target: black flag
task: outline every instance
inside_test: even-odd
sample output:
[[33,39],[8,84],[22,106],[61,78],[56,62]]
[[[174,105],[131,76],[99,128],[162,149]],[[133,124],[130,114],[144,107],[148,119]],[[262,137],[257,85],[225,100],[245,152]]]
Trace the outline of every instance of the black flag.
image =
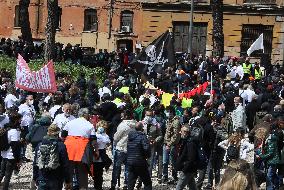
[[152,42],[152,43],[142,50],[140,54],[131,62],[130,66],[134,68],[135,69],[137,73],[147,76],[157,73],[162,73],[163,69],[176,64],[176,60],[175,57],[173,44],[172,37],[169,31],[167,31],[164,33]]

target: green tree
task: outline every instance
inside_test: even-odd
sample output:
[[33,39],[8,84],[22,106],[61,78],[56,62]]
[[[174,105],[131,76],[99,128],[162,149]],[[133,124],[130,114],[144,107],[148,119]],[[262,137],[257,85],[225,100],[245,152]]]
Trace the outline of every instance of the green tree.
[[213,33],[212,37],[213,45],[213,55],[216,56],[218,56],[217,55],[222,57],[224,54],[224,43],[223,24],[223,0],[211,0],[212,13],[213,23]]

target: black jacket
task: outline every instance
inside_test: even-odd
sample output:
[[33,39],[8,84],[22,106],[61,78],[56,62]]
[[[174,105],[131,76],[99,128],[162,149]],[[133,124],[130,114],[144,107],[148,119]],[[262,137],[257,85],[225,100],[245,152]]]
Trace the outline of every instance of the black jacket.
[[70,163],[68,159],[68,156],[66,147],[64,143],[58,138],[56,138],[45,136],[42,141],[43,142],[39,144],[36,151],[37,154],[36,155],[35,159],[36,161],[38,157],[39,147],[42,144],[46,144],[51,143],[55,141],[57,141],[58,144],[57,145],[59,153],[59,160],[60,166],[54,170],[47,171],[43,170],[39,170],[39,179],[43,179],[48,180],[52,179],[54,180],[63,181],[67,183],[70,183],[72,180],[72,175]]
[[177,170],[182,171],[185,173],[192,173],[197,172],[198,154],[198,141],[193,138],[190,138],[187,142],[185,146],[182,151],[181,155],[178,157],[176,165]]
[[127,163],[128,165],[137,166],[145,166],[147,165],[147,161],[146,159],[150,157],[151,154],[149,141],[144,133],[139,131],[131,131],[128,136],[127,153]]

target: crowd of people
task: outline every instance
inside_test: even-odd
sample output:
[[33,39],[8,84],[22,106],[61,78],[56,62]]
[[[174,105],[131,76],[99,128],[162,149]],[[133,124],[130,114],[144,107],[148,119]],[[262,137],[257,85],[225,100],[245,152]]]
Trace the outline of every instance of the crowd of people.
[[[58,42],[55,45],[55,54],[54,61],[59,62],[63,62],[69,64],[79,64],[86,65],[91,67],[95,67],[99,66],[109,69],[112,64],[127,64],[134,58],[134,54],[124,49],[123,49],[118,52],[109,52],[105,49],[103,50],[99,48],[97,52],[94,48],[83,49],[79,44],[72,46],[69,42],[66,46]],[[30,43],[23,41],[20,37],[16,40],[12,40],[9,38],[2,38],[0,41],[0,55],[5,55],[12,58],[17,58],[20,53],[28,64],[31,60],[40,59],[44,58],[44,42]]]
[[[9,189],[11,176],[20,170],[21,163],[30,161],[26,156],[27,145],[33,148],[33,174],[31,189],[37,188],[41,190],[54,189],[88,189],[89,181],[88,175],[92,177],[95,190],[102,190],[104,183],[104,173],[112,169],[111,190],[115,189],[119,186],[129,190],[144,188],[148,190],[154,189],[152,182],[155,177],[159,183],[169,184],[177,190],[181,190],[188,186],[190,190],[204,189],[237,190],[255,190],[265,182],[267,190],[276,190],[283,186],[284,168],[284,145],[283,141],[284,117],[284,66],[273,66],[269,72],[263,70],[258,63],[251,63],[249,58],[228,58],[199,56],[191,60],[180,58],[175,66],[166,68],[151,81],[152,85],[144,86],[143,80],[135,74],[134,70],[122,64],[114,64],[109,68],[107,77],[101,88],[96,83],[96,77],[92,76],[88,81],[82,73],[77,81],[72,81],[69,76],[57,76],[58,91],[54,93],[31,93],[16,88],[8,73],[1,71],[0,137],[1,161],[0,181],[4,190]],[[197,93],[189,97],[192,103],[184,105],[178,94],[190,90],[205,82],[210,83],[202,93]],[[175,93],[169,105],[164,105],[160,92]],[[124,176],[123,186],[119,181],[123,172]],[[221,169],[225,169],[225,173],[221,176]]]

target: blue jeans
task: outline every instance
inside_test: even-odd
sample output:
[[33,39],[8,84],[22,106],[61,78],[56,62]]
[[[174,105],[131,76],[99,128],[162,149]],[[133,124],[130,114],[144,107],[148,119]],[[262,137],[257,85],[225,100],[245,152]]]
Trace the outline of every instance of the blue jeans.
[[161,179],[162,175],[162,170],[163,166],[161,165],[163,165],[162,160],[163,155],[161,154],[163,154],[162,147],[160,147],[152,146],[151,149],[151,156],[149,160],[149,168],[151,178],[152,176],[153,167],[154,169],[157,165],[158,167],[158,179]]
[[187,173],[181,172],[179,176],[179,178],[176,188],[176,190],[183,190],[187,184],[187,186],[188,186],[190,190],[197,190],[196,184],[195,181],[195,174],[193,173],[189,173],[191,172]]
[[125,175],[124,185],[127,186],[128,180],[128,166],[126,160],[127,162],[127,154],[118,150],[115,150],[114,153],[114,158],[113,167],[112,178],[111,185],[112,187],[116,187],[117,181],[120,179],[121,169],[122,164],[126,165],[125,166],[124,176]]
[[176,168],[176,148],[175,146],[171,146],[169,150],[166,149],[166,145],[164,145],[163,148],[163,178],[168,179],[168,166],[170,161],[171,161],[172,167],[172,176],[175,180],[177,177],[177,172],[175,168]]
[[277,173],[277,167],[276,165],[272,165],[268,167],[266,179],[266,189],[269,190],[278,190],[279,186],[279,181],[276,171]]

